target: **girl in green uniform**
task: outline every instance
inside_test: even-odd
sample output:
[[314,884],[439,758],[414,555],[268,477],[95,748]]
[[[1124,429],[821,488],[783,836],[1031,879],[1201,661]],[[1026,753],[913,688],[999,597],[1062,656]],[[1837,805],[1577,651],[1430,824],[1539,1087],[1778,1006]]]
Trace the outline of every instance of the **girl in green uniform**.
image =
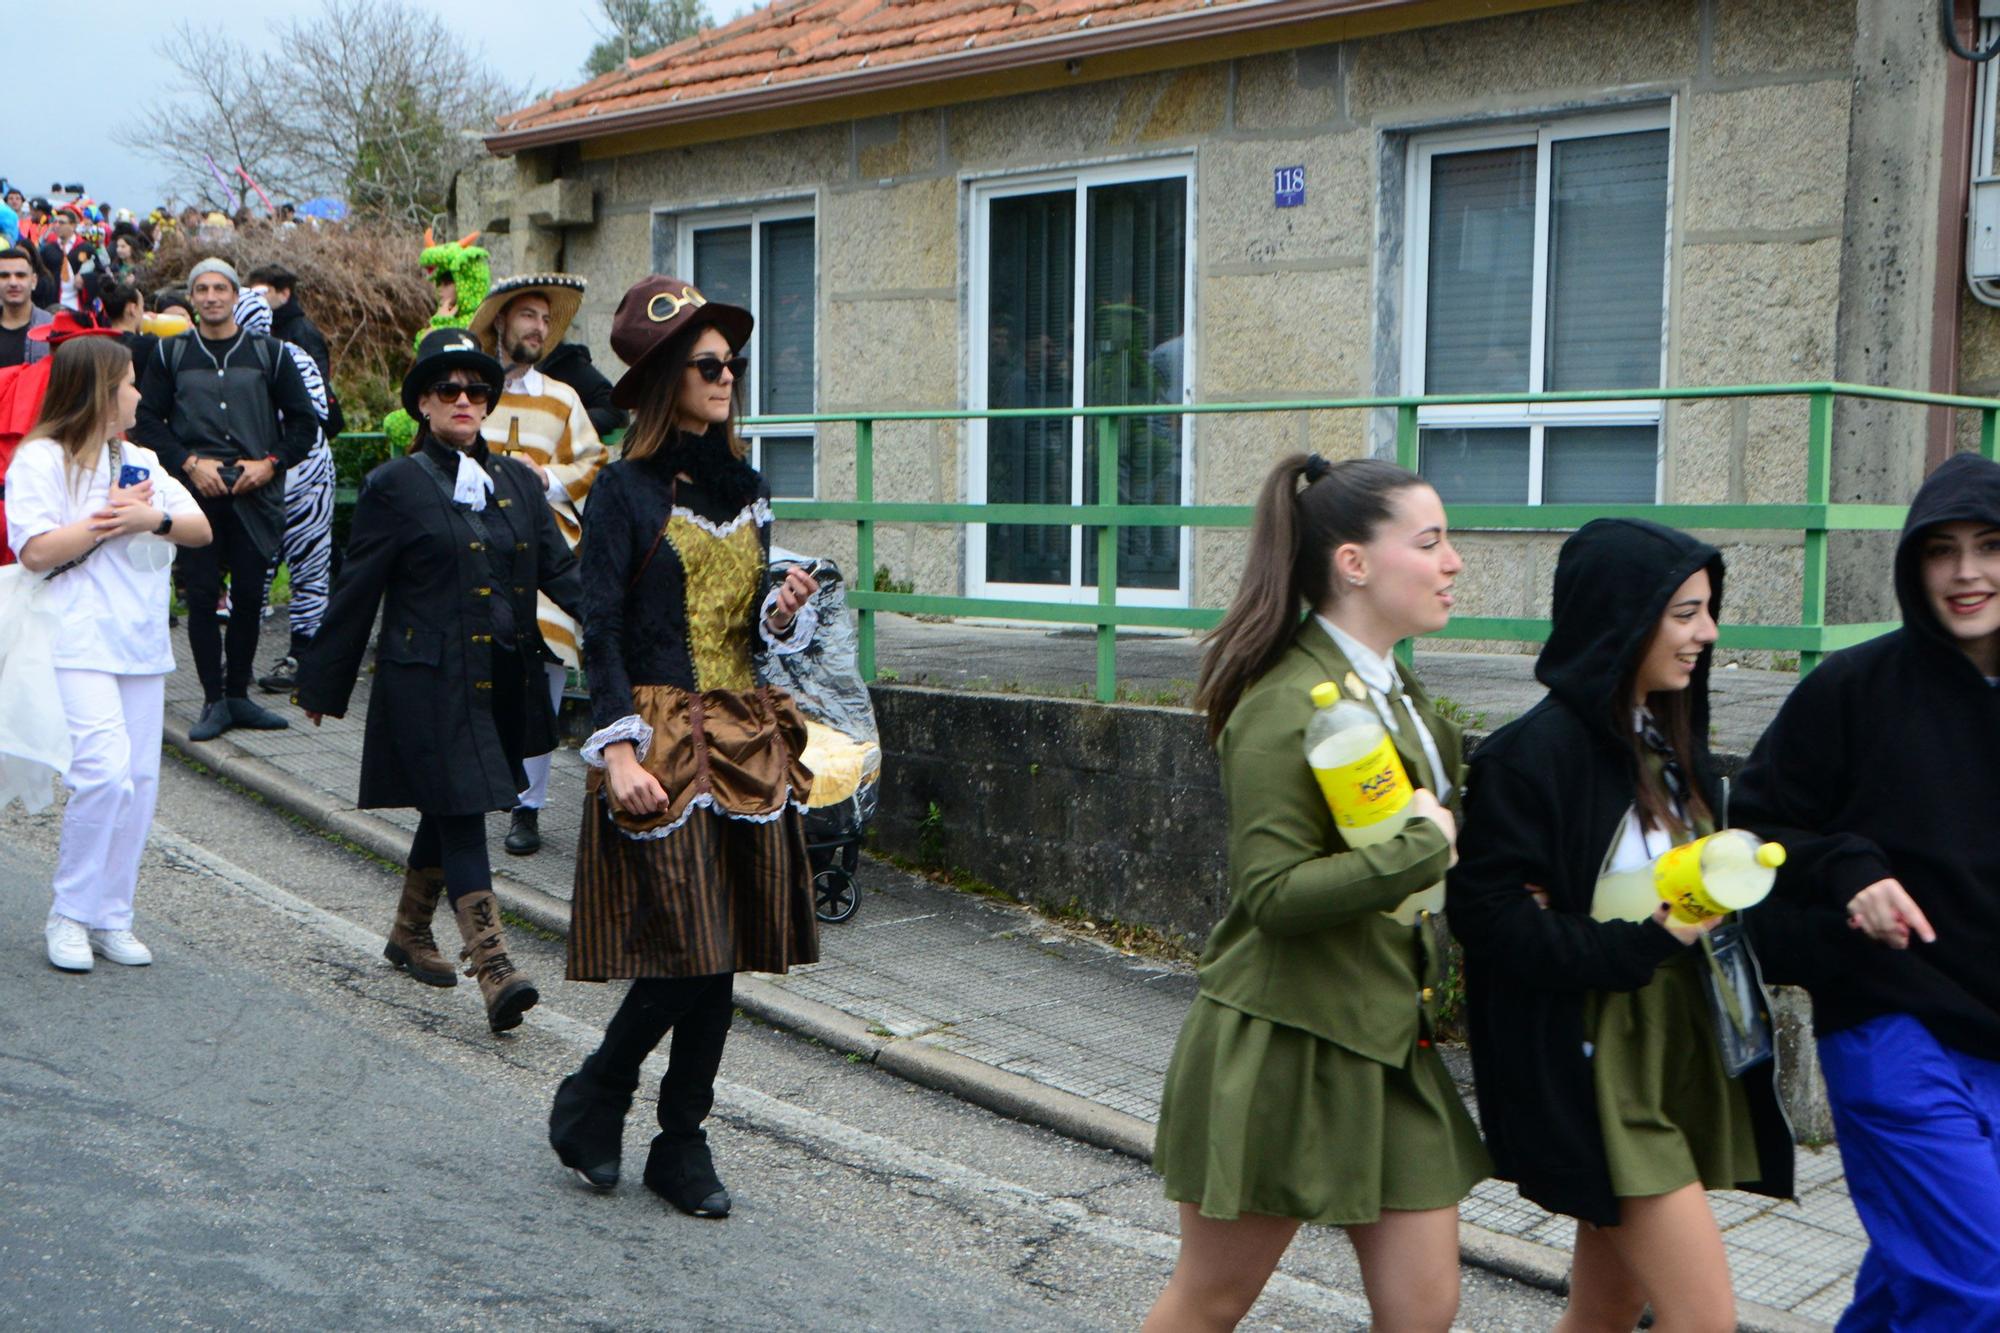
[[[1167,1077],[1154,1155],[1169,1197],[1180,1203],[1181,1251],[1172,1278],[1143,1326],[1148,1333],[1232,1329],[1255,1301],[1302,1221],[1344,1227],[1357,1251],[1376,1328],[1444,1331],[1458,1309],[1457,1204],[1488,1169],[1476,1132],[1431,1041],[1431,1007],[1438,978],[1435,929],[1427,911],[1404,925],[1391,914],[1408,898],[1440,882],[1453,854],[1461,738],[1391,654],[1397,642],[1444,626],[1461,561],[1449,543],[1439,497],[1415,475],[1384,462],[1297,455],[1281,461],[1262,486],[1243,582],[1204,659],[1199,695],[1218,754],[1228,810],[1231,906],[1201,956],[1200,993],[1184,1024]],[[1344,844],[1303,752],[1313,687],[1328,680],[1369,701],[1385,723],[1414,785],[1413,816],[1395,837],[1353,850]]]
[[1462,859],[1449,877],[1449,919],[1466,952],[1467,1010],[1482,1126],[1498,1172],[1538,1205],[1579,1219],[1564,1331],[1632,1329],[1649,1303],[1659,1330],[1734,1329],[1734,1305],[1725,1251],[1704,1190],[1743,1187],[1785,1197],[1791,1193],[1793,1150],[1768,1061],[1729,1078],[1708,1009],[1703,930],[1671,919],[1663,905],[1643,920],[1593,918],[1599,879],[1644,867],[1665,850],[1715,831],[1722,806],[1708,751],[1708,679],[1724,570],[1719,552],[1685,534],[1641,520],[1592,521],[1564,544],[1555,573],[1553,627],[1535,668],[1549,695],[1478,747],[1468,775]]

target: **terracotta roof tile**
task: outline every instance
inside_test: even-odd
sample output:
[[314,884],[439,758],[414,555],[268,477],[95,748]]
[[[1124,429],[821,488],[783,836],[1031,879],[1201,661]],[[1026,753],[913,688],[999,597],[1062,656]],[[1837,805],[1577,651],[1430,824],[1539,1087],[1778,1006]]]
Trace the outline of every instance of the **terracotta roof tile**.
[[[731,23],[638,58],[609,73],[500,117],[503,132],[516,132],[584,121],[654,105],[679,104],[749,88],[816,79],[849,71],[944,55],[970,48],[988,49],[1039,38],[1195,11],[1235,8],[1212,0],[777,0]],[[1235,0],[1247,8],[1259,0]]]

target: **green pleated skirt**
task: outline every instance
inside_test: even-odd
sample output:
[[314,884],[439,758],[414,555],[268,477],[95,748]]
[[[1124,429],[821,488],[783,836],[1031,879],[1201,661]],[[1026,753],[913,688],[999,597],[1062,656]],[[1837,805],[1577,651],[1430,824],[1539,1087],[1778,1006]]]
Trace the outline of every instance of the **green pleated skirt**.
[[1762,1178],[1749,1102],[1741,1082],[1727,1077],[1718,1052],[1701,969],[1708,964],[1699,945],[1661,965],[1650,982],[1638,991],[1591,994],[1586,1009],[1586,1030],[1593,1033],[1593,1075],[1614,1194],[1622,1198],[1663,1195],[1698,1181],[1707,1189],[1727,1189]]
[[1385,1210],[1416,1211],[1455,1206],[1491,1169],[1479,1135],[1435,1049],[1416,1046],[1404,1069],[1380,1064],[1299,1029],[1253,1017],[1201,995],[1184,1022],[1167,1076],[1153,1157],[1169,1199],[1198,1205],[1203,1216],[1229,1221],[1246,1214],[1282,1216],[1336,1227],[1371,1223]]

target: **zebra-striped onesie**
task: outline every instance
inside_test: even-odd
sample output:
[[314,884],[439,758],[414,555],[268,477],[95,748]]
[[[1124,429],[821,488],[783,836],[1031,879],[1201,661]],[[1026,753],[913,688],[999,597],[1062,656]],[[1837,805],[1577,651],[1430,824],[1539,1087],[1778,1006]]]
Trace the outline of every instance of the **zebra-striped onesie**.
[[[285,525],[281,556],[290,573],[289,617],[293,656],[317,632],[324,615],[330,588],[335,480],[334,459],[322,429],[306,458],[288,472],[285,481]],[[317,415],[323,423],[329,415],[327,388],[318,366],[309,354],[293,343],[281,342],[301,373]],[[251,288],[240,295],[236,309],[237,324],[251,332],[268,335],[273,317],[263,292]],[[276,570],[275,564],[267,574],[264,605],[270,606],[270,593]]]

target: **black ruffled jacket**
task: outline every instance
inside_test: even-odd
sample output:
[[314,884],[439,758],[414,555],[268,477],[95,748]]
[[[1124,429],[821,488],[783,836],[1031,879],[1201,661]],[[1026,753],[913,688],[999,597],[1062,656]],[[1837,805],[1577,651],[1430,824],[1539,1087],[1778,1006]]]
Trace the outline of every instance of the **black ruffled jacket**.
[[[584,585],[582,662],[590,685],[594,727],[600,730],[633,713],[632,688],[641,685],[671,685],[692,692],[699,689],[689,648],[686,572],[670,541],[657,540],[674,505],[717,527],[736,521],[753,506],[763,555],[757,590],[750,603],[748,632],[753,658],[766,650],[757,626],[770,588],[768,490],[756,471],[741,462],[697,469],[694,480],[674,481],[686,459],[669,450],[642,460],[621,459],[602,469],[593,485],[589,510],[578,552]],[[717,436],[699,446],[683,436],[684,447],[723,448]]]

